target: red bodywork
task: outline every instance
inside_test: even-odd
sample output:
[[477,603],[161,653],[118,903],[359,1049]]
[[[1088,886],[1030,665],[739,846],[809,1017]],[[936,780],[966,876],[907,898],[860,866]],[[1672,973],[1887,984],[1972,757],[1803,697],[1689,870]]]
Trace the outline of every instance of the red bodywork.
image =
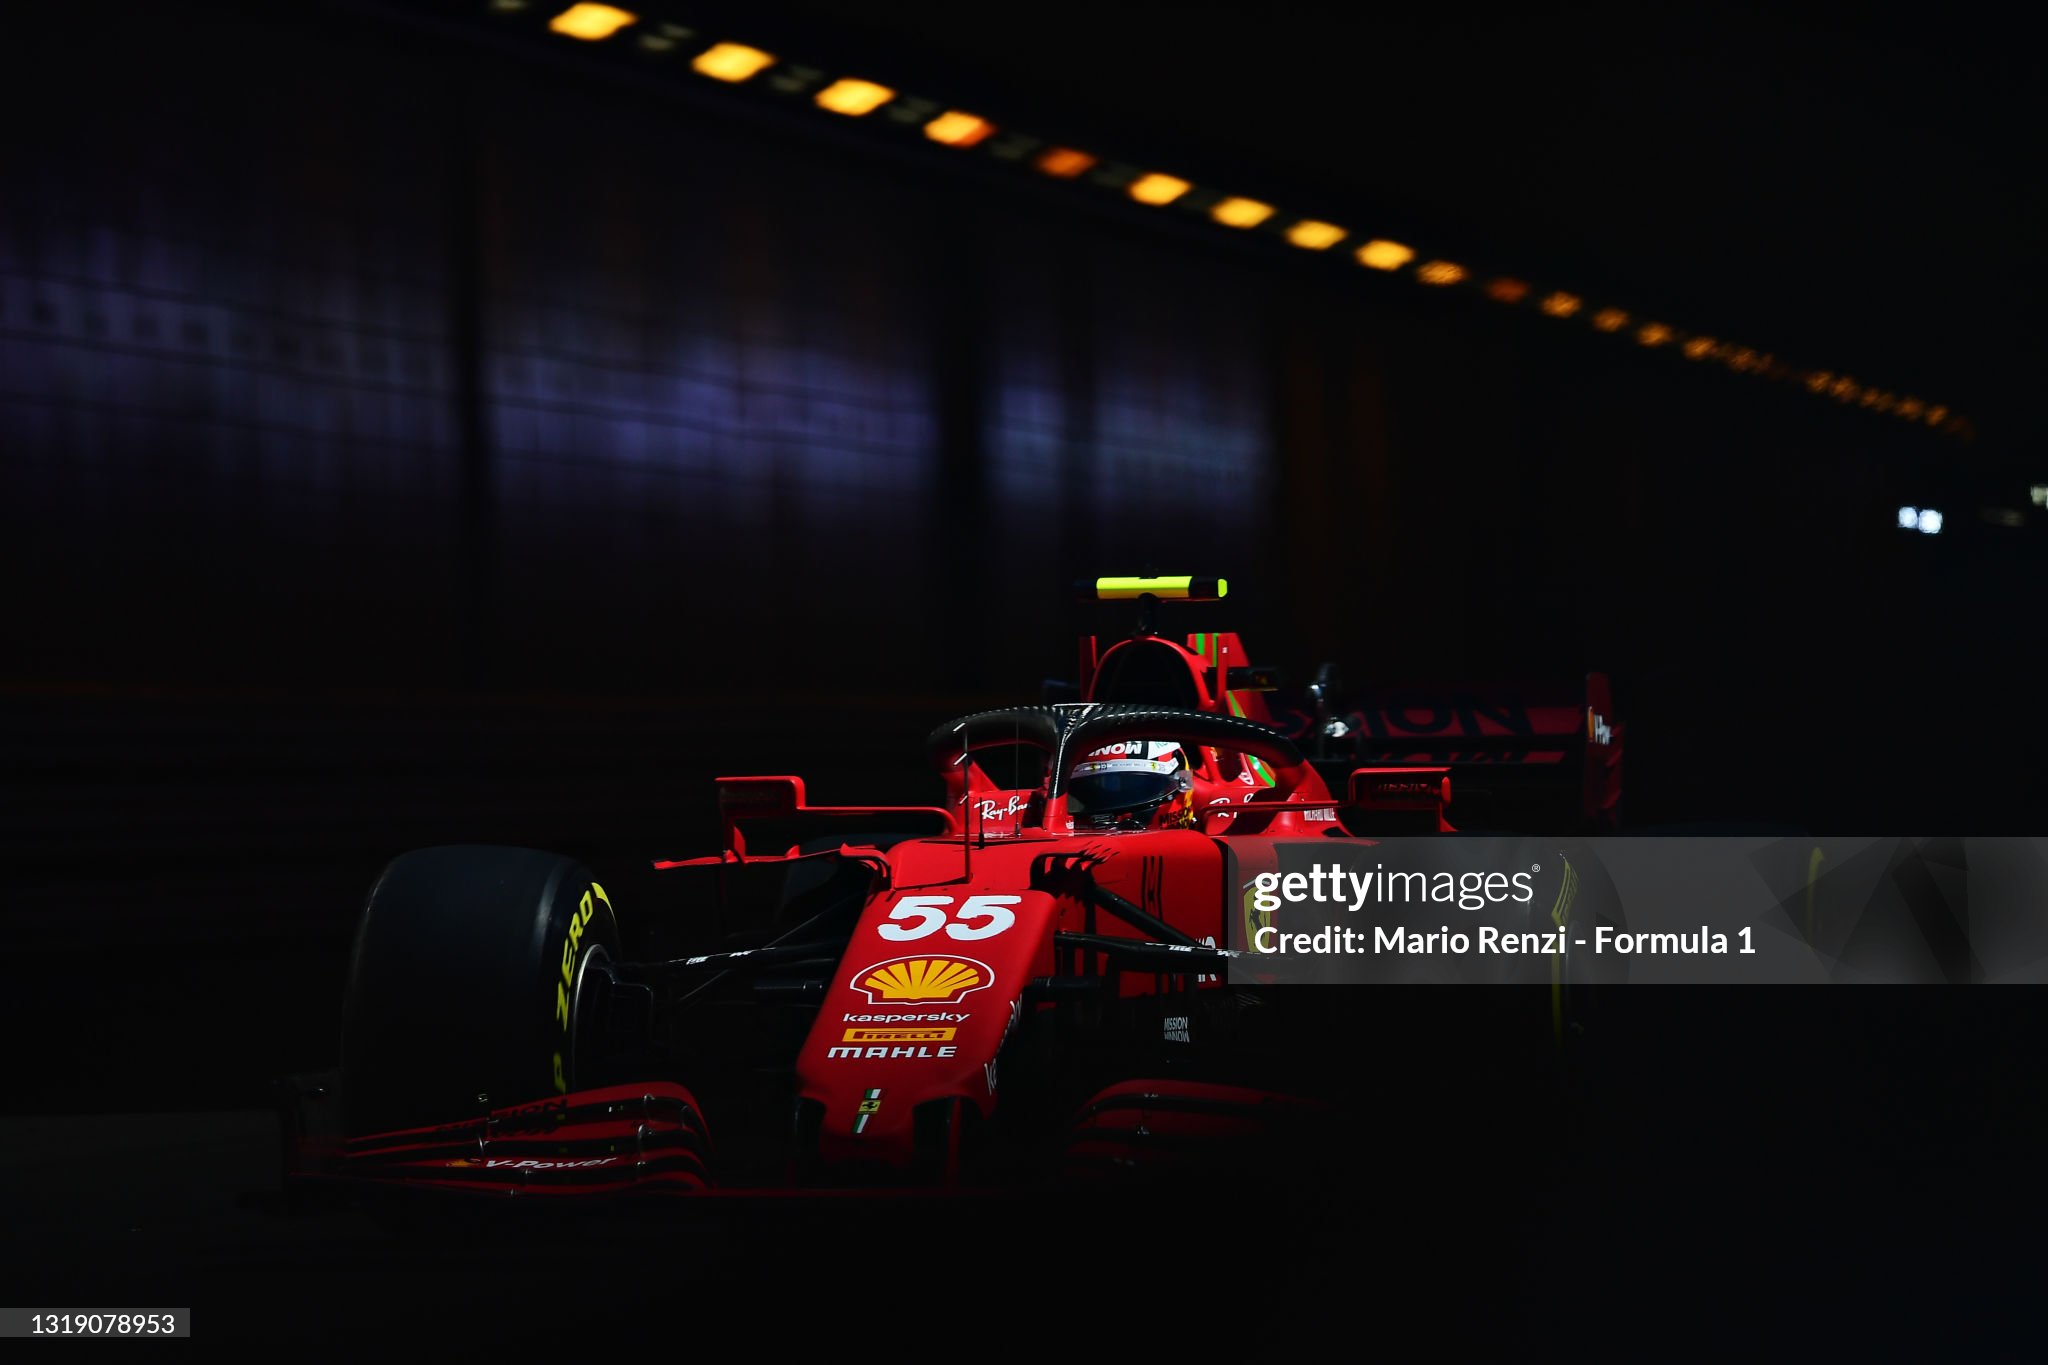
[[[1214,949],[1245,951],[1253,923],[1248,886],[1258,872],[1275,868],[1280,841],[1450,831],[1451,763],[1431,762],[1433,743],[1349,770],[1339,792],[1288,741],[1182,745],[1196,758],[1192,809],[1183,827],[1113,833],[1075,828],[1052,778],[1026,790],[998,786],[966,741],[937,754],[946,794],[942,805],[920,808],[811,806],[797,776],[725,777],[717,782],[724,848],[712,857],[657,862],[657,870],[695,869],[719,884],[764,864],[856,859],[872,871],[863,905],[794,1062],[794,1101],[811,1109],[817,1185],[859,1185],[869,1173],[903,1172],[921,1160],[918,1115],[951,1110],[937,1129],[957,1145],[966,1114],[986,1120],[1003,1100],[1002,1049],[1028,1013],[1052,1007],[1029,998],[1034,982],[1114,975],[1116,996],[1230,989]],[[330,1174],[450,1188],[580,1192],[638,1189],[698,1194],[713,1187],[708,1127],[693,1095],[671,1080],[567,1095],[434,1129],[330,1146],[300,1164]],[[1163,707],[1268,726],[1277,720],[1235,634],[1199,633],[1177,642],[1145,634],[1101,648],[1093,637],[1081,645],[1082,706],[1152,701]],[[1300,1104],[1247,1089],[1136,1077],[1104,1090],[1075,1114],[1067,1164],[1085,1168],[1135,1127],[1150,1133],[1165,1116],[1191,1133],[1239,1131]],[[905,815],[927,820],[934,833],[887,844],[850,842],[835,849],[760,848],[759,828],[862,829]],[[1118,971],[1117,940],[1186,955],[1187,967]],[[1091,884],[1154,920],[1152,933],[1112,913],[1059,872],[1085,866]],[[1602,681],[1592,708],[1569,715],[1571,733],[1592,740],[1611,712]],[[1606,772],[1607,744],[1584,744],[1589,778]],[[956,1152],[943,1154],[938,1182],[958,1174]],[[1538,750],[1533,762],[1563,761],[1563,747]],[[1605,785],[1588,780],[1589,803],[1604,800]],[[1566,719],[1544,713],[1546,729],[1563,729]]]

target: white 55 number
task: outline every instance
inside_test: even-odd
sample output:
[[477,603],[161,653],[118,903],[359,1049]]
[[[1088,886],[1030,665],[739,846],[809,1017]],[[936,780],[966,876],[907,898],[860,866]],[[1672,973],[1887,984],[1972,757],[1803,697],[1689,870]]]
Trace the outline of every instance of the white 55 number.
[[882,938],[893,941],[909,941],[931,936],[943,926],[948,937],[958,940],[977,940],[996,936],[1015,924],[1015,914],[1009,907],[1021,903],[1022,896],[978,895],[966,898],[953,913],[954,922],[948,922],[948,911],[956,904],[953,896],[905,896],[890,911],[888,917],[891,921],[919,920],[912,925],[884,924],[877,926]]

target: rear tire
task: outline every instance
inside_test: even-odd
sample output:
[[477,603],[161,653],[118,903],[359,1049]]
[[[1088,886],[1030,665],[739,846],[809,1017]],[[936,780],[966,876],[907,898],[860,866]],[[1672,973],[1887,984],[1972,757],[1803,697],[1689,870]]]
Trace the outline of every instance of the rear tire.
[[344,1128],[350,1136],[453,1121],[578,1088],[578,1033],[596,993],[585,979],[620,958],[619,931],[609,896],[581,865],[557,854],[517,848],[458,846],[408,852],[388,865],[373,888],[357,932],[344,1001],[341,1069]]

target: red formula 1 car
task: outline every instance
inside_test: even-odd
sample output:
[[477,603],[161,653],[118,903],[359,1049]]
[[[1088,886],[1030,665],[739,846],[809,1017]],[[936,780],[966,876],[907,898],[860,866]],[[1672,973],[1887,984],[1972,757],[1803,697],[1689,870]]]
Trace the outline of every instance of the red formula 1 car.
[[[1327,703],[1290,713],[1301,742],[1271,723],[1269,672],[1252,668],[1236,634],[1159,635],[1161,602],[1220,600],[1220,579],[1098,579],[1092,594],[1138,604],[1139,628],[1124,640],[1083,639],[1078,701],[989,711],[940,724],[927,753],[945,794],[933,807],[816,807],[794,775],[719,779],[723,848],[714,855],[657,863],[660,904],[632,907],[571,859],[529,850],[461,846],[408,853],[389,864],[369,896],[350,963],[339,1076],[299,1087],[288,1106],[289,1167],[299,1180],[568,1198],[606,1193],[983,1187],[1213,1169],[1314,1127],[1334,1078],[1290,1042],[1290,1003],[1244,970],[1261,920],[1250,886],[1288,844],[1448,830],[1453,761],[1369,765],[1326,756],[1334,741],[1373,731]],[[1473,748],[1607,780],[1611,724],[1590,707],[1520,715],[1475,710],[1476,733],[1446,736],[1413,707],[1385,713],[1417,746]]]

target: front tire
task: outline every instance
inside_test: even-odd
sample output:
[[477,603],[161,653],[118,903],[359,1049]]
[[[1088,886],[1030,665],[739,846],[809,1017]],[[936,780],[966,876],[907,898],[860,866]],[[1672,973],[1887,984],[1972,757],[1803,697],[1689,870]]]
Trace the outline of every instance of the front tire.
[[408,852],[388,865],[373,888],[357,932],[345,995],[341,1053],[343,1122],[349,1136],[454,1121],[578,1088],[579,1028],[587,1024],[597,974],[620,957],[618,925],[607,892],[581,865],[561,855],[512,847],[458,846]]

